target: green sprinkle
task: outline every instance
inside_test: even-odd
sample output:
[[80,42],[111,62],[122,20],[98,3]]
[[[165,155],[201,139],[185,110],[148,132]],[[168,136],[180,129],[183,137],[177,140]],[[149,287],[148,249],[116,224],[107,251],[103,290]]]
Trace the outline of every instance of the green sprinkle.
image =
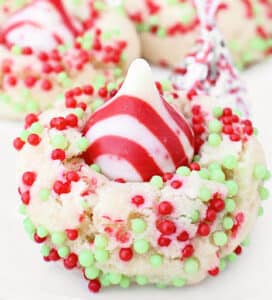
[[159,18],[158,17],[153,15],[154,16],[152,16],[147,20],[149,20],[149,24],[152,25],[157,25],[159,22]]
[[199,197],[201,201],[206,202],[210,200],[212,195],[212,194],[209,188],[205,187],[201,187],[199,191],[198,196]]
[[223,220],[223,227],[225,230],[229,230],[233,227],[234,223],[231,217],[225,217]]
[[131,224],[132,230],[134,233],[142,233],[146,230],[147,226],[146,222],[142,219],[139,218],[131,220]]
[[237,195],[238,191],[238,186],[236,182],[232,180],[228,180],[230,181],[226,181],[225,184],[228,190],[228,195],[229,197],[233,197],[233,196]]
[[32,221],[28,218],[26,218],[23,222],[24,228],[27,233],[31,235],[35,233],[35,227]]
[[195,10],[194,9],[190,4],[185,3],[180,5],[181,6],[180,10],[181,14],[180,19],[183,24],[188,24],[192,19],[195,14]]
[[150,181],[151,184],[158,189],[159,189],[163,188],[163,184],[164,185],[162,177],[160,176],[155,175],[155,176],[152,177]]
[[215,170],[219,170],[217,169],[221,170],[221,165],[217,163],[211,163],[208,167],[208,169],[210,172]]
[[264,187],[260,187],[259,189],[259,193],[261,200],[267,200],[269,197],[269,191],[268,189]]
[[104,262],[108,260],[109,258],[109,252],[107,250],[103,249],[96,249],[94,253],[94,254],[96,261],[100,262]]
[[39,197],[41,201],[47,201],[49,197],[51,192],[50,189],[46,188],[44,188],[40,190],[39,193]]
[[108,83],[107,88],[108,91],[111,91],[115,89],[116,88],[116,84],[114,83]]
[[39,111],[39,107],[38,103],[34,100],[32,99],[31,101],[31,99],[25,104],[26,106],[26,111],[30,113],[31,112],[33,112],[34,113]]
[[215,245],[220,247],[224,246],[228,242],[228,238],[226,234],[225,233],[225,232],[220,231],[213,233],[213,240]]
[[43,246],[42,244],[41,251],[42,256],[47,257],[49,255],[50,251],[50,247],[44,244]]
[[100,248],[103,249],[107,247],[108,243],[108,238],[106,236],[102,235],[96,235],[95,237],[94,244],[96,248]]
[[103,287],[106,287],[110,285],[109,274],[102,274],[99,279],[100,279],[100,281]]
[[218,170],[213,170],[210,174],[210,179],[214,181],[223,183],[225,180],[225,176],[224,172],[220,169],[216,169]]
[[242,246],[246,247],[250,245],[250,238],[248,237],[245,239],[244,240],[242,243]]
[[33,133],[38,134],[38,135],[42,133],[44,127],[40,124],[42,123],[36,122],[32,124],[30,128],[30,132]]
[[43,226],[38,226],[37,229],[37,234],[40,238],[44,238],[48,236],[49,233],[47,229]]
[[19,206],[18,212],[22,215],[26,215],[26,205],[22,204]]
[[259,164],[255,166],[254,173],[254,177],[259,180],[263,180],[266,177],[267,171],[266,167],[263,165]]
[[263,207],[259,207],[258,211],[258,215],[259,217],[263,216],[264,212],[264,211]]
[[234,253],[232,253],[228,255],[227,258],[229,262],[233,262],[237,260],[237,255]]
[[221,117],[223,113],[223,109],[220,107],[215,107],[213,110],[213,116],[217,118]]
[[220,121],[216,119],[211,121],[210,120],[208,127],[209,127],[209,131],[212,133],[220,133],[222,129],[222,125]]
[[268,169],[266,172],[266,174],[264,179],[265,181],[270,179],[271,177],[271,173]]
[[232,212],[235,210],[236,206],[235,201],[232,199],[226,199],[225,204],[226,211],[231,213]]
[[189,176],[191,172],[189,168],[184,166],[179,167],[176,171],[176,175],[177,174],[181,176],[185,176],[183,177]]
[[162,283],[157,283],[155,286],[160,289],[162,289],[166,288],[166,284]]
[[193,158],[193,162],[199,162],[200,160],[200,155],[195,155]]
[[81,266],[86,268],[91,266],[94,262],[94,257],[91,251],[87,249],[83,249],[85,250],[81,250],[79,254],[79,262]]
[[54,135],[51,140],[51,145],[55,148],[63,149],[63,150],[67,148],[68,146],[68,141],[66,137],[62,135]]
[[91,169],[98,173],[101,173],[101,170],[100,166],[96,164],[92,164],[90,167]]
[[230,155],[226,156],[223,160],[223,161],[222,165],[227,169],[231,170],[235,169],[238,163],[237,157],[236,157],[232,155]]
[[73,111],[76,116],[80,119],[82,119],[83,115],[84,117],[84,112],[82,108],[75,108],[74,111]]
[[120,282],[120,287],[124,288],[128,288],[130,285],[130,279],[128,277],[124,276],[122,276],[122,278]]
[[267,45],[266,41],[259,37],[254,37],[256,38],[251,39],[250,44],[251,47],[259,51],[265,51],[267,47]]
[[120,273],[109,273],[109,281],[113,284],[119,284],[121,282],[122,276]]
[[20,55],[22,52],[22,48],[20,46],[14,45],[13,47],[12,45],[11,52],[16,55]]
[[77,146],[80,151],[84,151],[88,148],[89,144],[89,142],[87,138],[83,137],[81,138],[77,141]]
[[138,254],[142,254],[146,253],[149,249],[149,245],[148,241],[147,241],[144,239],[137,239],[139,240],[135,240],[133,245],[134,249]]
[[135,280],[138,285],[146,285],[148,282],[148,278],[145,276],[137,275],[135,278]]
[[155,254],[153,255],[151,255],[150,258],[150,263],[153,267],[157,267],[161,265],[162,265],[163,261],[163,257],[161,255]]
[[184,265],[184,271],[188,274],[194,274],[198,272],[199,268],[199,263],[197,259],[195,258],[189,258],[185,260]]
[[99,269],[95,268],[97,267],[91,266],[85,269],[85,274],[88,279],[93,280],[91,279],[96,279],[99,275],[99,271],[100,273]]
[[208,138],[208,142],[210,146],[215,147],[219,146],[221,143],[222,139],[220,135],[215,133],[211,133],[213,134],[210,134]]
[[221,258],[223,259],[220,259],[219,267],[220,271],[222,271],[226,269],[227,263],[225,258]]
[[61,245],[65,242],[66,238],[66,236],[65,232],[56,232],[52,233],[51,237],[52,241],[55,245]]
[[201,179],[208,180],[210,177],[210,172],[206,169],[205,168],[201,169],[198,173],[198,175],[199,175]]
[[30,131],[29,130],[26,130],[22,131],[22,132],[20,136],[21,139],[25,142],[26,142],[28,137],[30,133]]
[[104,104],[104,101],[100,99],[93,101],[90,105],[92,113],[93,112],[95,112],[98,108]]
[[61,258],[65,258],[69,255],[70,251],[69,247],[65,246],[63,246],[58,249],[58,254]]
[[190,218],[191,218],[191,222],[194,223],[198,222],[199,218],[200,218],[200,214],[198,210],[194,210],[191,215]]
[[183,287],[186,283],[186,279],[182,278],[174,278],[172,282],[173,286],[178,287]]

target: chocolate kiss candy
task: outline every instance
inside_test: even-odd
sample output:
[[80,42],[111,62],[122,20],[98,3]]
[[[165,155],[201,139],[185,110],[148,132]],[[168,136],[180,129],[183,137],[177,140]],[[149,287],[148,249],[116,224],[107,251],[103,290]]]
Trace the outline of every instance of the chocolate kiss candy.
[[166,101],[162,99],[154,83],[151,68],[144,59],[137,59],[131,65],[126,78],[121,88],[117,94],[90,117],[84,129],[84,133],[91,144],[84,154],[84,158],[88,164],[94,163],[98,164],[105,175],[112,179],[123,179],[127,181],[147,181],[154,175],[161,175],[167,172],[173,172],[178,166],[187,165],[191,160],[194,153],[194,139],[192,131],[184,117],[170,106]]
[[39,0],[41,1],[36,1],[17,12],[2,26],[0,36],[1,34],[1,42],[8,46],[16,45],[22,47],[30,47],[34,50],[39,51],[48,51],[52,50],[60,44],[72,42],[78,31],[76,27],[79,25],[76,22],[67,12],[61,0]]

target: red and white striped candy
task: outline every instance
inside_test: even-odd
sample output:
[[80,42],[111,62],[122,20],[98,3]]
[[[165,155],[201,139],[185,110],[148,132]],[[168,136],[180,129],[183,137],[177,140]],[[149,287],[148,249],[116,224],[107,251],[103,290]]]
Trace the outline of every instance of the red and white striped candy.
[[85,135],[89,141],[90,145],[84,156],[87,163],[96,163],[100,166],[103,173],[111,179],[121,178],[127,181],[147,181],[154,175],[161,175],[167,172],[172,172],[178,167],[182,165],[187,165],[192,159],[194,152],[194,139],[192,131],[184,117],[173,109],[166,101],[162,99],[154,83],[152,76],[152,72],[148,64],[143,59],[138,59],[132,63],[124,83],[118,93],[108,102],[91,116],[86,125],[84,131]]
[[66,10],[62,0],[37,0],[16,13],[12,16],[9,19],[1,28],[1,42],[8,46],[17,45],[23,47],[30,47],[34,50],[41,51],[50,51],[60,44],[71,43],[73,42],[74,38],[77,34],[79,28],[76,20],[69,15]]

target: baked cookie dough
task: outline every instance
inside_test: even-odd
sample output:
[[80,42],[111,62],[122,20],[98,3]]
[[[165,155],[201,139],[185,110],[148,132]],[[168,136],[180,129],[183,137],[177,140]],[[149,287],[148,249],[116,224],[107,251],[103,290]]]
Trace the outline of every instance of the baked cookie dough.
[[59,0],[39,0],[33,2],[9,17],[1,27],[0,34],[0,115],[5,118],[22,119],[28,112],[39,112],[50,107],[57,98],[62,98],[67,88],[79,85],[87,85],[91,82],[102,87],[107,79],[120,77],[126,70],[128,65],[133,59],[139,57],[140,47],[137,34],[131,22],[124,16],[113,10],[102,9],[90,4],[90,10],[95,16],[92,23],[79,20],[67,10],[65,4]]
[[[142,44],[143,57],[153,63],[173,67],[177,65],[182,59],[192,48],[199,34],[199,22],[194,3],[194,1],[188,0],[183,1],[151,0],[136,1],[132,0],[124,0],[126,10],[131,19],[135,24],[139,32]],[[223,0],[218,9],[217,21],[219,27],[234,58],[236,65],[242,68],[261,60],[272,54],[272,5],[271,1],[254,0]]]

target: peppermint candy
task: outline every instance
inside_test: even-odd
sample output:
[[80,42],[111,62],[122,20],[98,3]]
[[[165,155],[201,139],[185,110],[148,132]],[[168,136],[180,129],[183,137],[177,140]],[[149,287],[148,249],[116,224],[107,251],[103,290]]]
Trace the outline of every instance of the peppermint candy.
[[0,35],[2,43],[9,47],[14,45],[22,47],[30,47],[34,50],[39,51],[48,51],[52,50],[61,44],[72,43],[75,37],[79,32],[79,25],[76,20],[71,17],[67,12],[63,3],[62,0],[37,0],[32,3],[16,13],[2,26]]
[[85,135],[89,141],[90,145],[84,156],[87,163],[96,163],[100,166],[103,173],[111,179],[123,179],[127,181],[147,181],[154,175],[162,175],[167,172],[173,172],[178,166],[187,165],[191,162],[194,152],[194,137],[192,131],[185,118],[161,97],[156,87],[152,77],[152,72],[148,64],[143,59],[138,59],[132,63],[126,78],[119,92],[108,102],[91,116],[86,125],[84,131]]

